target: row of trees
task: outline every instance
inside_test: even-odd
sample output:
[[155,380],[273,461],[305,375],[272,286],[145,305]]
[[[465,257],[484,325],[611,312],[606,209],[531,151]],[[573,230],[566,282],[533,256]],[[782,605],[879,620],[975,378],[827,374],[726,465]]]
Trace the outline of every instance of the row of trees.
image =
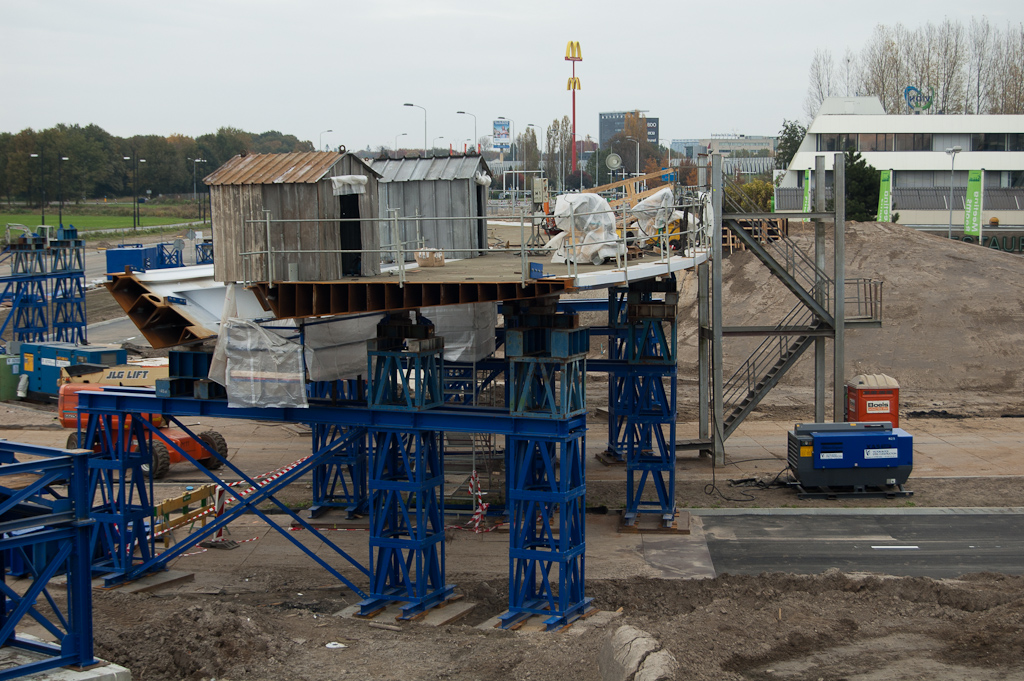
[[857,53],[848,48],[838,64],[827,49],[816,50],[810,67],[809,86],[804,108],[808,117],[813,118],[825,96],[878,96],[888,114],[908,113],[903,90],[908,86],[915,86],[925,93],[935,91],[930,113],[966,114],[1024,114],[1024,24],[1008,25],[1004,28],[993,25],[986,17],[972,18],[969,25],[947,19],[938,24],[928,23],[915,29],[909,29],[900,24],[893,26],[877,25],[869,42]]
[[[26,129],[18,133],[0,133],[0,194],[9,204],[16,200],[38,203],[44,190],[48,200],[56,201],[60,189],[65,200],[75,202],[83,200],[126,195],[132,193],[136,159],[146,159],[138,164],[138,190],[143,196],[148,189],[155,195],[192,192],[194,172],[200,187],[202,178],[240,152],[270,153],[313,150],[312,143],[275,131],[256,134],[228,127],[200,137],[145,135],[122,138],[111,135],[97,125],[78,126],[61,124],[45,130]],[[203,159],[204,163],[195,163],[193,159]]]

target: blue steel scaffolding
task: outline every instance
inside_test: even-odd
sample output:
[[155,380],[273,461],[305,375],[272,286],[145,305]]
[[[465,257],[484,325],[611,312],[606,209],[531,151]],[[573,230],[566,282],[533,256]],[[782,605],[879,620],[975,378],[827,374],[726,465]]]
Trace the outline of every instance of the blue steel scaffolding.
[[84,241],[77,238],[77,230],[69,227],[57,229],[57,238],[52,240],[33,234],[26,234],[7,246],[11,263],[11,275],[0,277],[0,300],[9,300],[13,303],[11,311],[0,327],[0,337],[11,327],[12,340],[28,342],[44,342],[49,341],[83,343],[87,340],[85,304],[84,259]]
[[[89,452],[64,450],[0,441],[0,524],[0,576],[4,602],[0,615],[0,646],[19,648],[42,656],[39,660],[0,670],[0,680],[16,678],[64,666],[80,668],[93,664],[92,610],[89,541],[92,521],[89,516],[88,467]],[[19,636],[16,630],[27,616],[57,640],[56,645]],[[49,590],[51,579],[59,573],[66,574],[66,607],[60,607]],[[16,589],[8,582],[8,567],[19,563],[32,582]],[[64,484],[68,486],[66,497],[54,492],[51,486]],[[31,455],[31,460],[19,462],[16,455]]]
[[[618,375],[621,381],[616,402],[616,417],[624,417],[627,482],[627,499],[624,523],[632,526],[640,513],[659,514],[664,527],[672,527],[676,512],[675,494],[677,391],[677,295],[675,277],[659,280],[647,280],[630,284],[626,298],[625,352],[628,369]],[[648,484],[653,487],[655,499],[644,499]]]
[[511,415],[537,420],[553,420],[563,428],[558,437],[510,436],[507,440],[506,468],[508,509],[510,517],[509,582],[510,599],[508,612],[499,617],[503,627],[509,627],[533,614],[546,614],[545,625],[549,630],[564,627],[585,613],[592,600],[584,596],[585,572],[585,512],[586,354],[589,349],[589,330],[578,327],[579,319],[577,314],[550,314],[550,305],[539,308],[508,304],[506,312],[505,352],[509,360],[508,402]]

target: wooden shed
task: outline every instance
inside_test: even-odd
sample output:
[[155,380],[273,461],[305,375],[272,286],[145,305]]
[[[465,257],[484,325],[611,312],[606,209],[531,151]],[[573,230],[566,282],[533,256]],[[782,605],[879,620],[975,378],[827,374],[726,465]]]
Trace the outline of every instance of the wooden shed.
[[219,282],[314,282],[337,281],[347,276],[372,276],[380,272],[378,216],[378,174],[354,154],[331,152],[303,152],[279,154],[245,154],[236,156],[204,179],[211,191],[211,213],[214,244],[214,277]]
[[[486,162],[476,154],[420,158],[378,159],[372,163],[372,169],[380,175],[380,209],[382,218],[389,217],[388,210],[397,208],[400,221],[401,238],[406,243],[415,243],[418,234],[422,236],[426,246],[443,250],[447,258],[471,258],[480,255],[480,250],[487,248],[487,223],[486,219],[487,187],[478,180],[490,175]],[[392,244],[390,225],[381,222],[380,241],[384,249]],[[412,260],[413,253],[411,248],[406,253],[406,260]],[[416,216],[429,219],[416,220]]]

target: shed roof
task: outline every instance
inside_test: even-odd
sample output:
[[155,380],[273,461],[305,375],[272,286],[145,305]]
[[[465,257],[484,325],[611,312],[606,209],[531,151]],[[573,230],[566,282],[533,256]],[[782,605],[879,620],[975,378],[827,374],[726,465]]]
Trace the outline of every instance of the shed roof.
[[472,179],[478,170],[489,173],[486,162],[478,155],[453,155],[428,158],[379,159],[373,162],[371,168],[381,175],[381,182],[426,181],[468,179]]
[[248,154],[235,156],[211,174],[204,178],[204,183],[208,185],[283,184],[315,183],[323,179],[343,157],[348,156],[369,171],[374,171],[355,155],[335,152],[298,152],[274,154]]

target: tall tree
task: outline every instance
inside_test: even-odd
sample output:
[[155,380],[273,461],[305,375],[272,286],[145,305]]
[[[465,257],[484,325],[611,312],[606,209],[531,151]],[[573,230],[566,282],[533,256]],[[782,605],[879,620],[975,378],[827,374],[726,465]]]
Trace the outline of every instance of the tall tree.
[[805,99],[804,110],[809,119],[813,119],[825,98],[838,94],[834,64],[830,51],[823,49],[817,49],[813,56],[810,69],[808,91]]
[[806,127],[797,122],[784,119],[776,144],[776,169],[787,169],[806,135]]
[[989,110],[988,98],[991,79],[991,73],[989,65],[993,44],[993,28],[986,16],[971,19],[970,37],[969,76],[967,90],[967,104],[964,109],[969,113],[979,114]]

